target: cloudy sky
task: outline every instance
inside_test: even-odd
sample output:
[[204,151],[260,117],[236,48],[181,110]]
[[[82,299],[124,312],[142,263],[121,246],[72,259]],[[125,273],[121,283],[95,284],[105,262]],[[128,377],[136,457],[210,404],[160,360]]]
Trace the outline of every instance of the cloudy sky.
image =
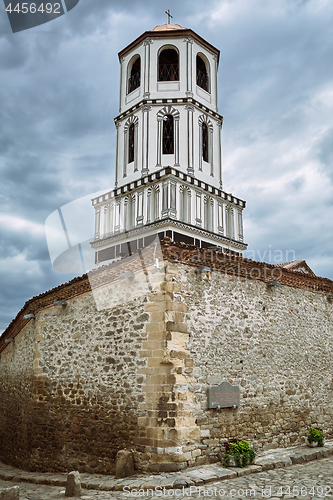
[[[72,278],[74,274],[60,274],[52,268],[45,236],[45,220],[58,208],[82,197],[89,199],[93,193],[114,187],[115,129],[113,119],[118,113],[119,66],[117,53],[143,32],[166,22],[165,10],[170,8],[175,22],[192,29],[221,50],[219,77],[219,111],[224,116],[223,135],[224,189],[247,201],[247,207],[244,214],[245,240],[249,245],[248,257],[273,262],[276,256],[291,257],[294,250],[295,259],[305,259],[316,274],[333,279],[332,253],[333,225],[333,6],[332,0],[194,0],[190,1],[132,0],[82,0],[70,13],[39,27],[13,34],[2,1],[0,5],[0,268],[0,333],[29,298]],[[82,211],[82,225],[90,225],[93,234],[93,208],[89,219]]]

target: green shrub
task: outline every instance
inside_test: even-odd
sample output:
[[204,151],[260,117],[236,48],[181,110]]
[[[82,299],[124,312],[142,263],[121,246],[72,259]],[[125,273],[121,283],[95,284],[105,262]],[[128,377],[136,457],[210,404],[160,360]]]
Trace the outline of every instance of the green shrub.
[[323,446],[324,442],[324,438],[322,430],[311,427],[309,433],[308,438],[307,438],[309,443],[316,442],[318,443],[318,446]]
[[225,443],[226,454],[224,458],[224,465],[227,466],[229,465],[229,459],[228,454],[233,455],[238,466],[241,467],[245,467],[249,462],[250,464],[253,462],[256,455],[255,451],[251,448],[249,443],[246,441],[242,441],[232,440],[232,441]]

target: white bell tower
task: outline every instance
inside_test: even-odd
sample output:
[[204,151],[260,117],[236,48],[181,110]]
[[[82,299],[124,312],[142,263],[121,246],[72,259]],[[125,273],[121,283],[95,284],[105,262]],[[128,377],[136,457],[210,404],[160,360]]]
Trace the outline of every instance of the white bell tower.
[[96,251],[96,263],[104,263],[150,244],[157,235],[161,238],[168,236],[175,241],[181,241],[203,247],[218,247],[224,251],[240,254],[247,246],[243,241],[243,229],[242,212],[245,207],[245,202],[222,190],[221,133],[223,118],[218,113],[217,73],[220,51],[191,30],[169,22],[143,34],[119,53],[120,67],[120,79],[119,114],[115,119],[117,130],[116,171],[115,189],[93,200],[96,216],[94,247]]

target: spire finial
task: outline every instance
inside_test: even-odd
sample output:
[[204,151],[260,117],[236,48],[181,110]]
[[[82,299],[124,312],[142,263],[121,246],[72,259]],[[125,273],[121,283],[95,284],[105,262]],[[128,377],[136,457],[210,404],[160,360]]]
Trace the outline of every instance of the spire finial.
[[169,10],[164,12],[168,15],[168,23],[166,24],[170,24],[170,18],[174,18],[173,17],[170,13],[170,9],[167,9]]

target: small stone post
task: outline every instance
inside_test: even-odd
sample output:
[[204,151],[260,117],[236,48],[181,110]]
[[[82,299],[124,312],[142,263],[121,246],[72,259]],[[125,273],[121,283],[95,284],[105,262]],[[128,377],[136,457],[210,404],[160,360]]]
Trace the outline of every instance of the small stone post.
[[121,450],[117,452],[116,461],[116,469],[115,478],[117,479],[126,477],[130,476],[134,474],[134,469],[133,456],[131,451],[127,450]]
[[71,471],[67,476],[67,480],[66,487],[65,496],[72,497],[77,497],[75,498],[81,497],[82,493],[80,475],[78,471]]
[[0,500],[19,500],[19,486],[13,486],[15,487],[6,488],[0,491]]

